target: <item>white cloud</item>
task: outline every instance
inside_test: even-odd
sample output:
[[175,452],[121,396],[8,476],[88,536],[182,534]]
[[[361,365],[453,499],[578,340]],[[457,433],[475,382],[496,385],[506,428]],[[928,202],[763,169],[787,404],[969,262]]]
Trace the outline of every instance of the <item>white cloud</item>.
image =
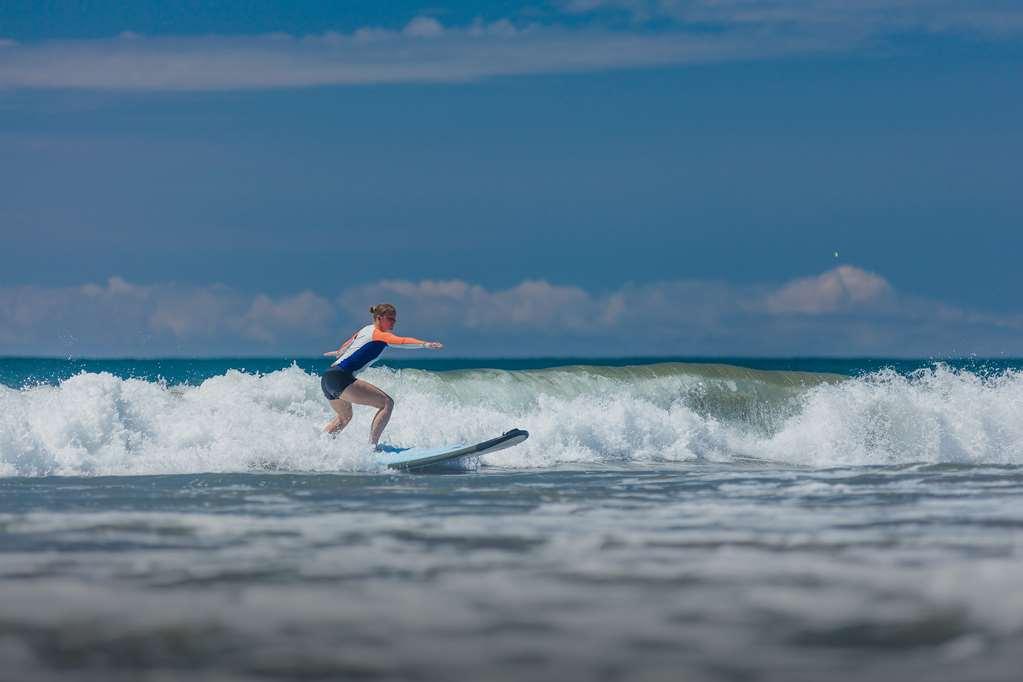
[[512,287],[493,289],[461,280],[384,280],[343,290],[333,303],[310,290],[282,296],[245,293],[223,285],[136,284],[114,276],[104,283],[67,287],[0,287],[0,354],[117,355],[288,353],[314,355],[336,344],[369,319],[368,306],[380,302],[394,302],[399,308],[399,332],[446,342],[451,355],[810,355],[877,355],[1018,354],[1023,352],[1023,316],[970,311],[933,300],[899,293],[883,276],[847,264],[812,277],[799,278],[777,285],[739,285],[705,280],[683,280],[624,285],[602,292],[539,280],[526,280]]
[[938,32],[957,32],[965,29],[980,34],[1001,38],[1011,38],[1023,34],[1023,10],[1018,5],[1014,7],[1007,6],[1001,9],[978,6],[959,7],[955,12],[932,17],[928,24],[929,29]]
[[0,87],[118,90],[232,90],[378,83],[457,82],[507,75],[563,73],[774,57],[835,49],[834,40],[790,35],[783,41],[766,40],[764,35],[741,30],[724,34],[609,31],[598,27],[518,26],[505,19],[487,24],[477,21],[463,27],[445,27],[435,19],[420,16],[399,32],[368,27],[346,34],[332,32],[299,38],[280,34],[252,36],[148,37],[133,34],[110,39],[55,41],[10,46],[0,57]]
[[875,305],[891,297],[894,292],[891,286],[883,277],[852,266],[841,266],[817,276],[794,280],[766,297],[766,309],[772,313],[795,313],[814,314],[829,313]]
[[874,35],[897,31],[946,32],[974,32],[999,37],[1023,32],[1023,7],[1013,0],[976,0],[970,3],[958,0],[576,0],[567,0],[559,4],[566,13],[580,15],[623,12],[638,22],[667,19],[682,25],[713,25],[721,27],[736,27],[740,26],[794,30],[836,30],[850,34],[860,33]]
[[[445,26],[436,18],[418,15],[399,31],[366,26],[347,34],[330,31],[320,35],[294,36],[281,33],[244,36],[145,36],[127,30],[114,38],[24,43],[0,39],[0,87],[135,90],[224,90],[380,83],[454,82],[510,75],[580,72],[736,60],[764,59],[875,47],[879,39],[907,32],[970,34],[987,38],[1011,38],[1023,35],[1023,5],[1005,0],[980,0],[970,3],[953,0],[609,0],[567,0],[560,8],[578,18],[569,24],[528,25],[503,18],[489,23],[477,19],[464,26]],[[614,12],[632,17],[631,29],[603,19]],[[667,29],[644,30],[648,20],[669,24]]]
[[387,280],[346,290],[337,301],[350,316],[358,317],[370,303],[389,301],[408,311],[416,323],[430,322],[469,329],[511,329],[535,331],[565,330],[598,333],[635,324],[671,322],[680,325],[696,322],[703,329],[716,327],[724,317],[798,314],[823,315],[859,310],[887,312],[896,294],[884,277],[852,266],[841,266],[816,276],[796,279],[777,287],[738,287],[719,282],[691,280],[661,282],[642,285],[626,285],[614,291],[596,294],[575,286],[555,285],[543,280],[528,280],[508,289],[492,290],[460,280]]
[[201,352],[214,346],[228,349],[240,344],[250,351],[278,346],[294,335],[304,338],[326,333],[328,325],[335,321],[336,312],[327,300],[309,291],[290,296],[278,297],[245,294],[223,285],[185,286],[172,284],[138,285],[115,276],[106,282],[67,287],[43,287],[31,286],[0,288],[0,353],[49,354],[69,352],[77,354],[155,354],[180,351]]
[[318,335],[328,331],[328,324],[334,320],[335,313],[330,303],[324,298],[308,291],[299,294],[275,299],[263,294],[256,295],[242,319],[242,331],[247,337],[262,341],[274,342],[281,331],[293,332],[297,334]]
[[509,19],[501,19],[490,23],[486,23],[479,19],[475,19],[468,29],[469,34],[473,36],[481,36],[490,35],[502,37],[510,37],[529,30],[529,27],[522,29],[517,28]]
[[459,280],[427,280],[416,282],[401,280],[384,280],[379,282],[345,291],[339,298],[339,305],[351,315],[357,318],[370,303],[391,302],[408,311],[410,321],[414,323],[428,323],[432,326],[451,326],[477,330],[528,330],[532,332],[550,329],[589,329],[595,320],[603,320],[605,302],[578,287],[553,285],[543,280],[527,280],[512,288],[495,291]]
[[811,354],[944,355],[963,352],[995,353],[1023,351],[1023,340],[1017,337],[1023,321],[1019,316],[999,316],[960,309],[937,301],[900,294],[883,276],[847,264],[812,277],[798,278],[775,286],[761,285],[741,286],[707,280],[684,280],[622,286],[613,291],[597,292],[541,281],[527,281],[510,288],[493,290],[461,280],[425,281],[386,280],[344,291],[337,301],[352,320],[367,319],[366,307],[383,300],[397,304],[402,328],[411,335],[446,336],[466,342],[454,349],[465,354],[590,353],[624,355],[657,354]]
[[214,285],[208,288],[198,287],[179,288],[174,286],[154,288],[156,294],[153,298],[151,311],[147,317],[148,328],[158,334],[170,334],[179,340],[188,340],[215,337],[223,328],[234,329],[239,327],[238,320],[241,308],[244,304],[239,295],[222,285]]
[[432,17],[420,16],[410,21],[402,31],[403,35],[415,37],[428,38],[440,37],[444,32],[444,28],[441,23]]

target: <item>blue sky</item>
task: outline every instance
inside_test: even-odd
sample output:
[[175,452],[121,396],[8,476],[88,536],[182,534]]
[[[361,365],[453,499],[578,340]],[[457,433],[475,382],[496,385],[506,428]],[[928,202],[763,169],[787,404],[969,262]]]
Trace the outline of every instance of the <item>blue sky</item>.
[[248,2],[6,2],[0,11],[0,354],[314,353],[343,337],[377,296],[400,302],[405,332],[447,340],[453,354],[1023,354],[1019,262],[1023,247],[1023,199],[1018,189],[1023,143],[1023,7],[1016,2],[778,0],[572,1],[523,3]]

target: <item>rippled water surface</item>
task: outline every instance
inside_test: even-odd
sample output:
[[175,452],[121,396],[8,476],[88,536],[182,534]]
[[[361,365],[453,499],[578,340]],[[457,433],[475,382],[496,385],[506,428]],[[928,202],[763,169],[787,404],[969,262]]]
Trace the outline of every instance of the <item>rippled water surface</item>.
[[517,471],[488,466],[457,475],[238,473],[153,476],[0,478],[0,660],[9,679],[241,679],[774,680],[865,679],[1012,680],[1023,663],[1023,469],[1015,465],[915,465],[812,469],[751,461]]
[[61,680],[481,680],[624,681],[1017,680],[1023,660],[1023,363],[1013,360],[937,363],[872,360],[580,361],[562,367],[541,359],[371,368],[362,376],[394,396],[397,406],[384,438],[397,446],[479,442],[516,427],[530,431],[527,442],[444,473],[389,473],[366,444],[372,410],[357,408],[351,425],[334,439],[321,432],[331,415],[316,376],[324,360],[65,360],[0,358],[0,680]]

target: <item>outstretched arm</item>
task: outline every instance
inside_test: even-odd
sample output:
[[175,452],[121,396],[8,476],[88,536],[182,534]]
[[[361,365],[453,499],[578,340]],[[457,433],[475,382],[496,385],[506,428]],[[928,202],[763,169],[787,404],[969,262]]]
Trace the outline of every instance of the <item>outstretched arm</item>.
[[374,330],[373,337],[373,341],[382,341],[393,346],[401,346],[405,348],[418,348],[439,349],[443,347],[442,343],[421,340],[414,337],[401,337],[389,332]]

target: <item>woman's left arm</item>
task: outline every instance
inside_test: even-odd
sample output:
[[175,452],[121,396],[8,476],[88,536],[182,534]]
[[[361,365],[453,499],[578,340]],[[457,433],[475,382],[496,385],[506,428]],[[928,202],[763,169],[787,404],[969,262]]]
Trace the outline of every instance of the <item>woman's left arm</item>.
[[400,346],[407,348],[418,348],[439,349],[444,347],[442,343],[430,341],[425,341],[412,337],[400,337],[390,332],[386,332],[375,330],[373,336],[373,340],[378,341],[383,341],[389,345]]

